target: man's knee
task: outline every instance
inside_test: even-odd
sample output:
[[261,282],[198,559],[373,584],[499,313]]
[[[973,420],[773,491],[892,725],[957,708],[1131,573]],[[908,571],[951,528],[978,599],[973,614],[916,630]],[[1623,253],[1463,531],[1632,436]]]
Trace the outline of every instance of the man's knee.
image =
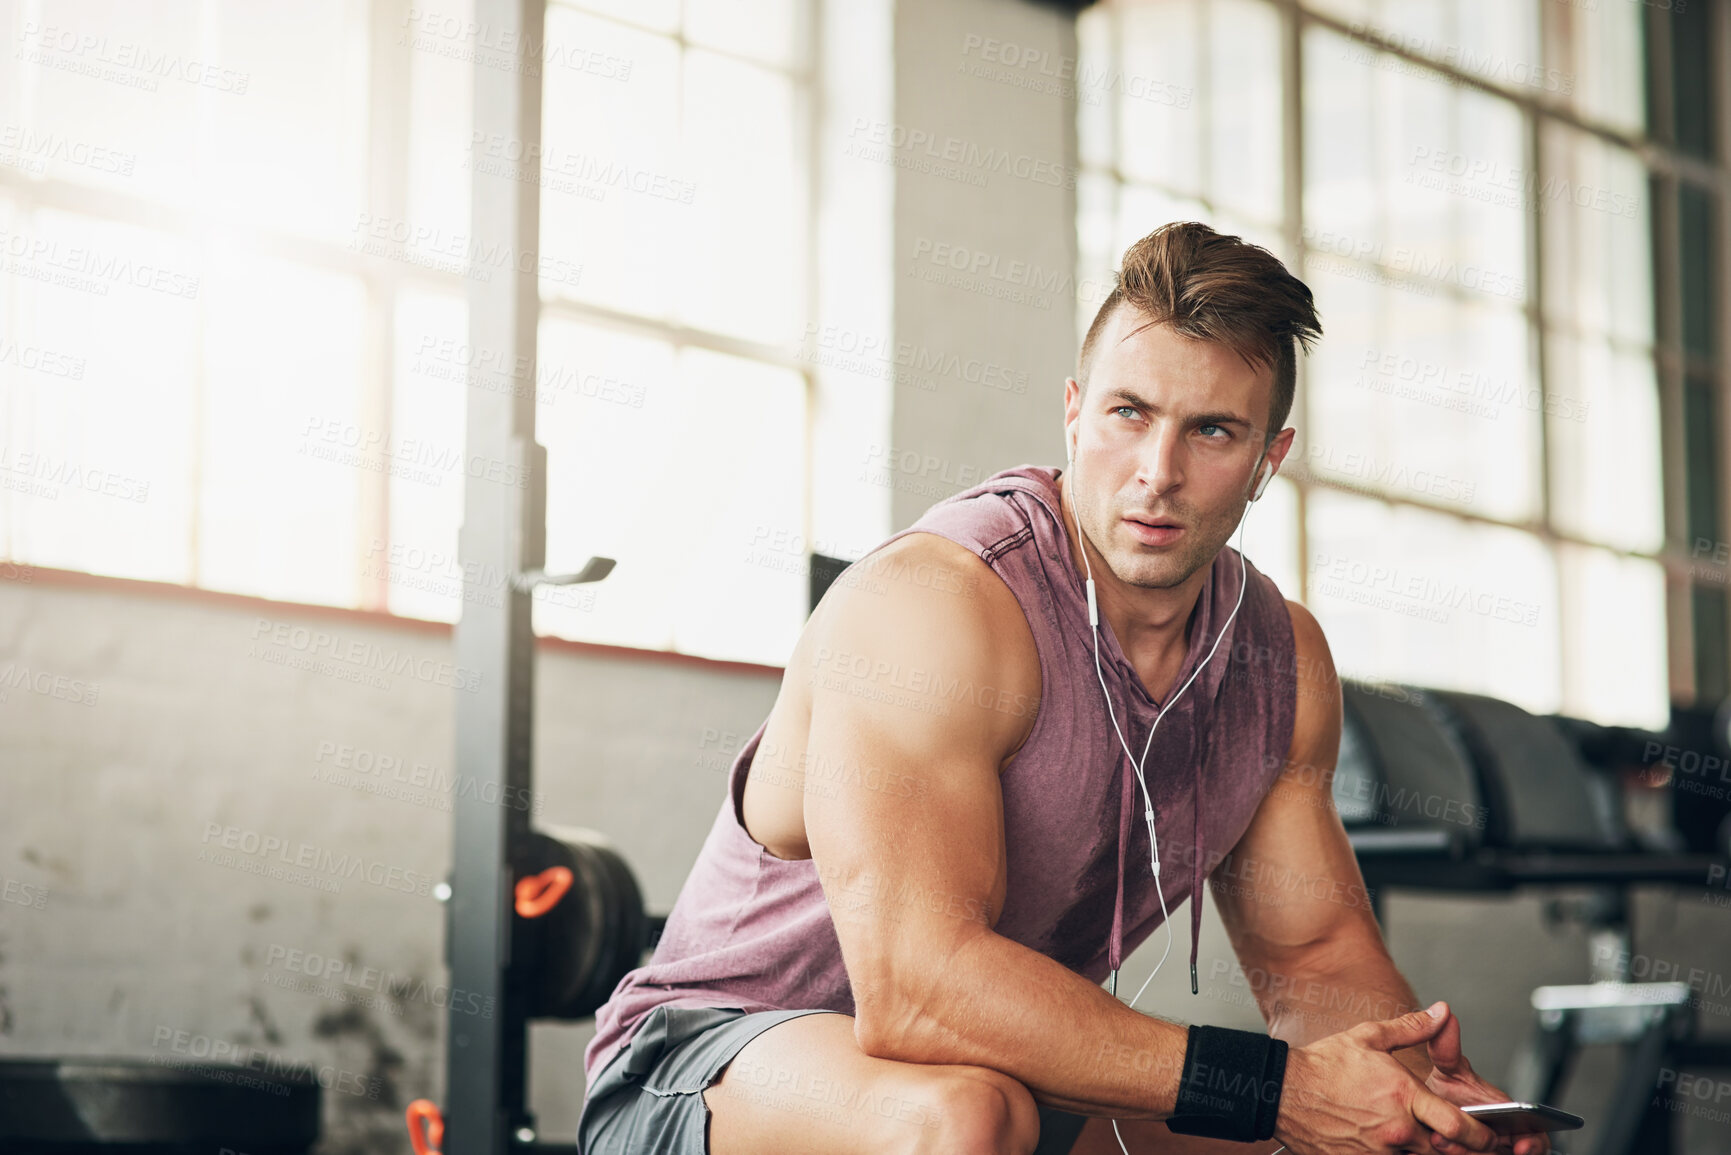
[[1029,1091],[1014,1079],[983,1067],[945,1080],[937,1092],[940,1104],[935,1127],[925,1128],[921,1151],[934,1155],[1029,1155],[1037,1145],[1039,1133],[1039,1112]]

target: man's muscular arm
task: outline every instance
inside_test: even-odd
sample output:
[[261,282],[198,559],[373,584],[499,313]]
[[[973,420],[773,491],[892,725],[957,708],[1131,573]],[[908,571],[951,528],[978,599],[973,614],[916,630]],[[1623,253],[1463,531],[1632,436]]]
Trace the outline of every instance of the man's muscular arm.
[[[1356,1119],[1373,1098],[1397,1115],[1437,1132],[1426,1145],[1449,1155],[1487,1148],[1492,1137],[1449,1103],[1494,1101],[1505,1096],[1478,1080],[1458,1054],[1459,1028],[1450,1011],[1434,1022],[1441,1028],[1404,1036],[1390,1036],[1386,1021],[1418,1010],[1420,1004],[1383,944],[1352,849],[1332,800],[1332,782],[1342,731],[1342,694],[1325,637],[1313,616],[1297,603],[1288,603],[1296,648],[1297,716],[1284,770],[1211,886],[1235,952],[1248,973],[1267,978],[1253,986],[1271,1033],[1291,1043],[1278,1134],[1293,1149],[1333,1149],[1359,1125]],[[1431,1048],[1470,1082],[1431,1079],[1424,1085],[1390,1078],[1375,1063],[1398,1059],[1421,1081],[1432,1075]],[[1549,1147],[1540,1138],[1521,1141],[1516,1155],[1541,1155]],[[1412,1138],[1389,1123],[1382,1137],[1386,1141]],[[1388,1040],[1417,1044],[1390,1048]],[[1366,1044],[1387,1056],[1366,1054]]]
[[[1130,1010],[1103,989],[1048,957],[993,933],[1005,894],[1006,857],[999,772],[1030,729],[1040,692],[1038,656],[1019,605],[1003,582],[973,554],[943,539],[916,533],[886,549],[860,582],[839,581],[814,616],[804,669],[788,671],[806,681],[812,693],[803,803],[807,838],[829,906],[856,999],[855,1035],[866,1054],[905,1062],[985,1065],[1019,1080],[1041,1102],[1083,1114],[1165,1119],[1173,1112],[1186,1041],[1186,1029]],[[921,580],[932,573],[962,574],[964,581]]]
[[[1422,1006],[1386,951],[1355,856],[1332,800],[1332,782],[1342,734],[1342,696],[1326,640],[1314,617],[1302,605],[1288,602],[1297,656],[1296,720],[1283,771],[1210,887],[1244,972],[1259,976],[1252,989],[1272,1034],[1297,1047],[1367,1020],[1392,1019]],[[1423,1045],[1394,1053],[1422,1079],[1432,1069]]]

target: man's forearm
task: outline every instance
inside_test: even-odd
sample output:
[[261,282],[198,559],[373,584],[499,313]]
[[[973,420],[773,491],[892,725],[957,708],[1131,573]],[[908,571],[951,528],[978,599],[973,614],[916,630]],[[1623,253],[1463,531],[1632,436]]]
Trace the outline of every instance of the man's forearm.
[[859,1005],[859,1030],[869,1053],[907,1062],[968,1064],[989,1067],[1021,1081],[1039,1102],[1078,1114],[1164,1120],[1173,1113],[1187,1042],[1187,1028],[1133,1011],[1102,988],[1044,955],[987,930],[965,940],[944,960],[923,964],[916,973]]
[[[1268,974],[1267,989],[1256,993],[1272,1035],[1298,1047],[1366,1021],[1391,1019],[1421,1008],[1422,1004],[1380,943],[1355,949],[1327,952],[1332,962],[1301,962],[1244,968],[1247,973]],[[1423,1079],[1432,1069],[1425,1046],[1399,1049],[1391,1053]]]

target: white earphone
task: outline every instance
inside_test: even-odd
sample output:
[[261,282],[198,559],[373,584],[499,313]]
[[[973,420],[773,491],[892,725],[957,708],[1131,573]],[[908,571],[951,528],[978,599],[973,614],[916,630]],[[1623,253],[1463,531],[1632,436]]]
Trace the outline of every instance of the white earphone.
[[[1097,674],[1115,732],[1133,767],[1145,801],[1144,816],[1150,838],[1152,872],[1162,912],[1162,925],[1166,931],[1166,944],[1160,960],[1128,1005],[1132,1008],[1163,965],[1170,952],[1173,936],[1162,887],[1155,813],[1143,771],[1154,733],[1166,713],[1210,662],[1241,606],[1247,581],[1246,565],[1243,553],[1243,533],[1248,511],[1239,526],[1240,584],[1237,601],[1207,655],[1181,687],[1169,697],[1151,725],[1141,761],[1133,756],[1116,719],[1111,696],[1105,682],[1099,654],[1097,593],[1087,554],[1087,540],[1078,515],[1077,528],[1087,575],[1085,583]],[[1266,460],[1266,447],[1259,461],[1257,479],[1249,499],[1252,503],[1260,499],[1273,475],[1275,467]],[[1066,427],[1066,465],[1073,480],[1074,474],[1074,440]],[[1114,1118],[1113,1128],[1123,1155],[1129,1155]],[[1110,990],[1115,998],[1117,973],[1116,969],[1110,973]],[[1195,991],[1196,976],[1192,966],[1192,986]]]

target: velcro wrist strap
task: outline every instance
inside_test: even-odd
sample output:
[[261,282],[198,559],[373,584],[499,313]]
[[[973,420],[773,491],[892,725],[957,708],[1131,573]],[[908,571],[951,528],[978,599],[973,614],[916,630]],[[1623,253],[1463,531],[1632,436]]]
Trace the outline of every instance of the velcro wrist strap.
[[1191,1025],[1175,1110],[1167,1125],[1173,1133],[1244,1142],[1265,1140],[1273,1136],[1283,1085],[1288,1049],[1287,1042],[1254,1032]]

